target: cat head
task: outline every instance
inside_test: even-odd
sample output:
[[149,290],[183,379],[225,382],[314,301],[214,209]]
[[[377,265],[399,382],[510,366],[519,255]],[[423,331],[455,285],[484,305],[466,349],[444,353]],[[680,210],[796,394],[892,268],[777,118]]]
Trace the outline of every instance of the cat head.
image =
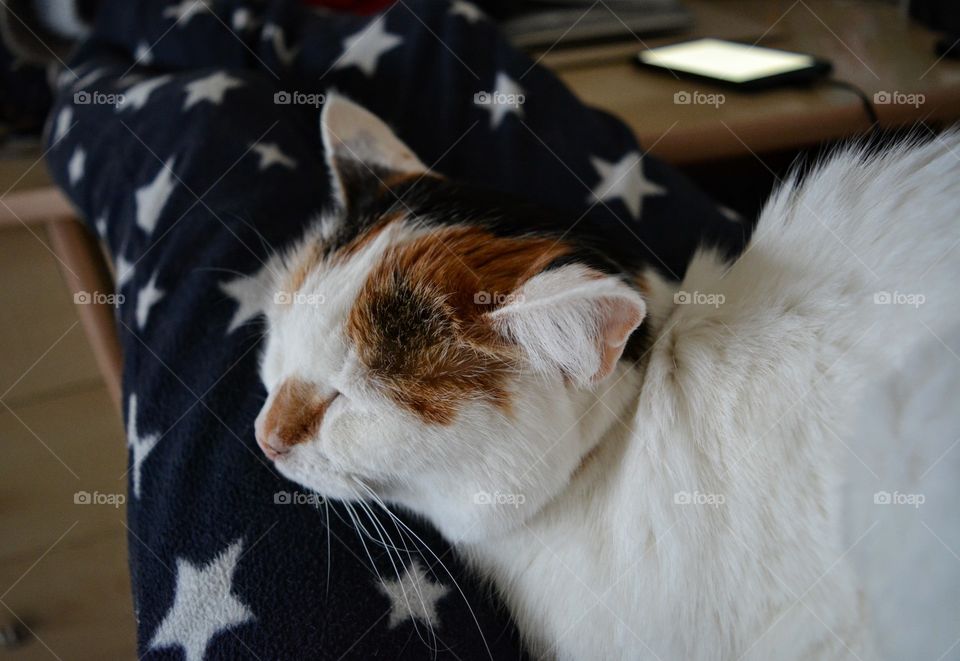
[[257,442],[282,475],[328,497],[349,500],[377,496],[423,513],[452,540],[482,538],[520,523],[561,491],[598,439],[584,428],[583,417],[597,402],[593,391],[627,367],[621,358],[628,339],[644,318],[644,300],[622,275],[556,231],[546,231],[534,212],[499,202],[495,194],[463,187],[434,173],[377,117],[342,97],[330,95],[320,121],[337,204],[283,259],[267,313],[268,329],[260,373],[269,395],[256,421]]

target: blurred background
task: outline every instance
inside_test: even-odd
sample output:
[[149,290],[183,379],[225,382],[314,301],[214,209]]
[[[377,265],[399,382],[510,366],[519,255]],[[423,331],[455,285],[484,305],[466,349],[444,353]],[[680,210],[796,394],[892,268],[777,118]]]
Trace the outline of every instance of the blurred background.
[[[76,299],[77,276],[109,285],[110,275],[94,240],[82,229],[46,175],[40,138],[61,63],[89,30],[101,3],[94,0],[0,0],[0,259],[0,432],[4,453],[0,467],[0,656],[12,659],[60,658],[55,650],[68,650],[70,659],[112,659],[135,657],[134,627],[126,562],[125,492],[126,450],[117,401],[119,356],[110,339],[111,307]],[[771,190],[795,160],[871,131],[932,133],[960,119],[960,3],[955,0],[554,0],[476,2],[479,10],[498,21],[515,44],[558,75],[582,100],[611,112],[631,127],[647,150],[684,171],[719,202],[732,222],[750,222]],[[790,84],[754,92],[638,67],[634,57],[643,50],[700,37],[713,37],[809,54],[832,65],[830,77],[807,84]],[[369,13],[388,8],[390,0],[331,0],[310,3],[336,10]]]

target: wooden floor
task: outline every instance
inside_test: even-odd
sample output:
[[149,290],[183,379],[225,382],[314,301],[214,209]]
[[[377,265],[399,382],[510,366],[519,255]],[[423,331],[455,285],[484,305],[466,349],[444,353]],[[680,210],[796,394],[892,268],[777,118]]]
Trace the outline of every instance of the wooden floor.
[[[0,439],[3,453],[0,463],[0,626],[17,626],[27,634],[23,644],[11,649],[0,648],[0,657],[14,661],[40,659],[135,659],[135,633],[126,556],[125,508],[116,501],[126,498],[126,451],[121,423],[97,372],[71,297],[60,277],[55,259],[42,243],[46,238],[39,230],[9,229],[0,230]],[[85,494],[104,503],[84,505]]]

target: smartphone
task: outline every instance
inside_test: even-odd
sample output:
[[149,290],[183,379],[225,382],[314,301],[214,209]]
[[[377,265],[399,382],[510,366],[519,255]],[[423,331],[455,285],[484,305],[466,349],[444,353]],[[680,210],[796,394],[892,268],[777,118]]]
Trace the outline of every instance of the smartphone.
[[743,90],[753,90],[809,82],[829,74],[832,69],[831,63],[811,55],[710,38],[705,38],[645,50],[638,54],[637,61],[641,66],[671,72],[678,76],[703,80]]

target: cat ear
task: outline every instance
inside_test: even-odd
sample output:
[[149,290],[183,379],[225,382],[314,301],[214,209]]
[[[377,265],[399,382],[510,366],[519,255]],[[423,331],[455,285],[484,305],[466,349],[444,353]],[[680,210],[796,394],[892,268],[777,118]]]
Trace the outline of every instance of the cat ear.
[[548,373],[559,371],[583,387],[598,383],[611,374],[623,352],[630,335],[641,324],[646,312],[645,304],[639,293],[617,278],[605,275],[582,265],[572,264],[542,272],[527,281],[512,297],[512,302],[490,313],[489,318],[500,333],[521,347],[535,370]]
[[335,192],[341,205],[345,207],[360,194],[369,193],[370,186],[379,186],[388,173],[419,174],[425,173],[429,170],[419,159],[391,130],[383,121],[362,107],[332,91],[326,98],[321,115],[321,131],[327,163],[332,172]]

